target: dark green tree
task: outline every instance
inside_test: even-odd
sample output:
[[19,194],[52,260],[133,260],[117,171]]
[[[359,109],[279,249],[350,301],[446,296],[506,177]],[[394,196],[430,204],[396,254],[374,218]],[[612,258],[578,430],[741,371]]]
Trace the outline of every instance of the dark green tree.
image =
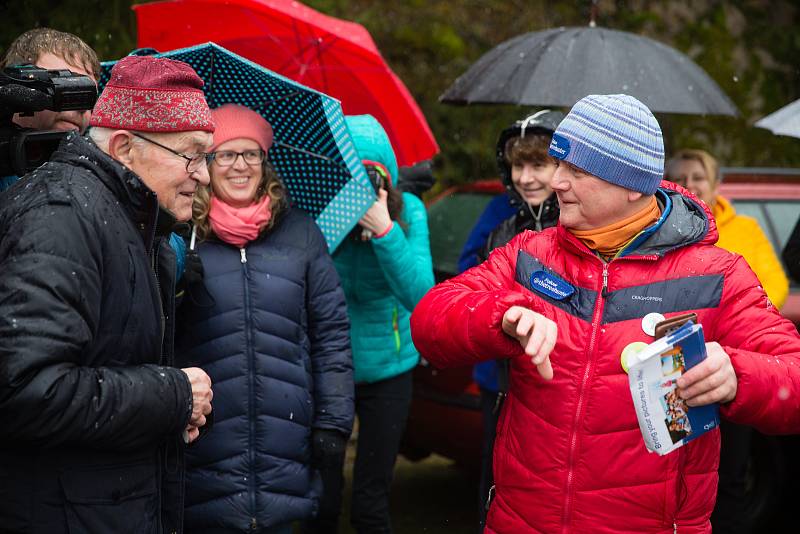
[[[800,166],[800,140],[776,136],[751,124],[800,96],[798,9],[792,0],[668,0],[600,0],[598,25],[642,34],[684,51],[711,75],[736,104],[742,113],[739,118],[660,115],[668,150],[688,146],[708,149],[719,157],[723,165]],[[455,107],[438,103],[438,96],[481,55],[499,43],[522,33],[554,27],[587,25],[591,1],[547,2],[540,0],[487,1],[483,0],[442,1],[407,0],[306,0],[308,5],[325,13],[362,23],[372,34],[387,61],[407,85],[425,113],[443,151],[436,159],[437,176],[443,184],[494,176],[493,146],[499,129],[531,110],[510,106],[485,106]],[[57,3],[44,0],[12,1],[0,1],[4,23],[0,29],[0,49],[6,47],[18,33],[35,26],[49,26],[78,34],[97,50],[102,59],[116,59],[135,47],[135,19],[128,0],[66,0]]]

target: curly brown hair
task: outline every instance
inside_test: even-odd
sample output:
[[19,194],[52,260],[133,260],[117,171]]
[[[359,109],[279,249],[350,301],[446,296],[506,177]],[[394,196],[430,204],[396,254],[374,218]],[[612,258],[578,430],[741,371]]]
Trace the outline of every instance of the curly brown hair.
[[387,207],[391,219],[398,222],[403,227],[405,227],[405,223],[400,219],[403,208],[403,204],[402,193],[393,187],[390,179],[383,185],[387,192]]
[[[262,233],[271,229],[289,207],[288,193],[279,176],[267,159],[263,159],[262,168],[262,177],[253,203],[263,200],[264,195],[270,195],[270,207],[272,214],[270,219],[262,230]],[[209,216],[212,192],[210,184],[206,186],[199,186],[194,196],[193,209],[193,223],[196,229],[197,237],[202,241],[213,235],[210,225]]]

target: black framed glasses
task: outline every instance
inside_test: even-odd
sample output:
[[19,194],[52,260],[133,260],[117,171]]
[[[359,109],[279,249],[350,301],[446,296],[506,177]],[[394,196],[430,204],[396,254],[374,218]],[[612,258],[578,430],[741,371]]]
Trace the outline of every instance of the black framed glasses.
[[134,132],[129,132],[134,136],[153,144],[169,152],[186,160],[186,168],[187,172],[192,173],[201,169],[205,165],[209,165],[213,158],[211,154],[202,152],[195,155],[188,155],[178,152],[173,149],[147,137]]
[[210,161],[214,161],[220,167],[228,167],[233,165],[239,156],[241,156],[246,164],[251,165],[256,165],[260,164],[264,161],[266,154],[262,149],[254,149],[241,152],[229,151],[227,150],[210,153]]

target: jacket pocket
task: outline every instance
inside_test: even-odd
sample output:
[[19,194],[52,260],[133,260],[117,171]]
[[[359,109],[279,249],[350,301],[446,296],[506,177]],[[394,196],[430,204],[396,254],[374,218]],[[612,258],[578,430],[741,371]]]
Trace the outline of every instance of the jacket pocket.
[[99,468],[72,469],[64,472],[59,476],[65,499],[65,513],[70,534],[108,533],[154,534],[158,533],[159,502],[158,504],[155,466],[151,462],[128,465]]

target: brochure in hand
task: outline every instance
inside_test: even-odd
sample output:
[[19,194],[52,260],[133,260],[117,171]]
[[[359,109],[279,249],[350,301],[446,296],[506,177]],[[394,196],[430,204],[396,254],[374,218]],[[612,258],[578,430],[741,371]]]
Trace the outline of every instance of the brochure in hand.
[[707,432],[719,426],[719,410],[716,404],[690,408],[677,394],[677,379],[686,371],[706,358],[705,342],[701,325],[688,322],[679,329],[657,340],[639,351],[627,356],[627,365],[630,389],[639,424],[647,449],[660,455],[664,455]]

